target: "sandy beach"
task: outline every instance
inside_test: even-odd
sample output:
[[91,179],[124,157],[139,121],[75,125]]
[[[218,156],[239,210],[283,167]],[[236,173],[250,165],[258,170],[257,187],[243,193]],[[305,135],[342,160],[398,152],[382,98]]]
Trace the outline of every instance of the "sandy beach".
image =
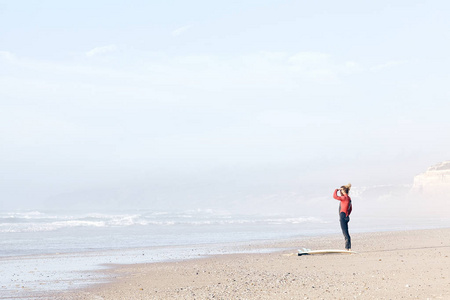
[[273,243],[265,246],[284,249],[273,253],[263,254],[239,254],[215,256],[193,260],[163,263],[117,266],[108,270],[112,278],[112,282],[80,290],[49,296],[55,299],[450,299],[450,229],[433,229],[428,230],[386,232],[353,234],[353,250],[358,254],[334,254],[297,256],[297,249],[301,247],[313,249],[338,249],[343,247],[343,238],[339,235]]

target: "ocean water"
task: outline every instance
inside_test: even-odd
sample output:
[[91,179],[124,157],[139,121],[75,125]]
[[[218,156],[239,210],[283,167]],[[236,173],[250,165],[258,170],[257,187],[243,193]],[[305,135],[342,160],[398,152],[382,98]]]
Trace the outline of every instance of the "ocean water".
[[[36,211],[4,212],[0,213],[0,299],[36,299],[39,294],[48,292],[75,288],[107,280],[98,270],[113,264],[127,264],[155,262],[196,258],[208,255],[243,252],[246,245],[272,240],[279,240],[339,233],[340,231],[336,215],[320,217],[287,215],[240,215],[210,210],[170,211],[159,211],[131,210],[116,212],[96,212]],[[425,219],[400,220],[396,219],[365,218],[353,221],[357,229],[352,232],[444,227],[450,225],[449,220]],[[262,248],[260,252],[274,250]]]
[[[294,224],[302,224],[311,230],[317,229],[317,225],[326,223],[323,219],[311,217],[290,217],[282,216],[234,215],[206,210],[194,210],[196,211],[172,212],[135,211],[116,213],[87,213],[41,212],[37,211],[4,213],[0,213],[0,234],[6,238],[1,241],[0,256],[23,255],[114,249],[137,247],[148,247],[231,242],[250,240],[270,239],[280,234],[278,227],[287,226]],[[268,230],[263,230],[266,226]]]
[[309,236],[331,232],[328,222],[320,218],[304,216],[269,215],[239,215],[209,210],[171,211],[172,212],[133,210],[129,211],[111,212],[36,211],[6,212],[0,213],[0,299],[35,297],[48,291],[70,289],[105,280],[96,270],[106,268],[108,264],[120,264],[143,263],[196,258],[207,255],[242,252],[243,245],[260,241],[289,238],[293,236]]

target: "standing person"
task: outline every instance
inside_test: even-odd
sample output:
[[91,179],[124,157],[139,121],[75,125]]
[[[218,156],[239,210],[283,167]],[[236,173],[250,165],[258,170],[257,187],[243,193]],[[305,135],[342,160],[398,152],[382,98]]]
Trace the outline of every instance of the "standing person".
[[[339,207],[340,225],[345,239],[345,246],[346,250],[351,251],[351,238],[349,234],[348,228],[348,224],[350,220],[349,216],[352,210],[352,205],[351,198],[348,196],[351,186],[350,182],[348,185],[342,186],[338,189],[335,190],[333,195],[334,199],[341,201]],[[340,192],[341,196],[338,196],[338,191]]]

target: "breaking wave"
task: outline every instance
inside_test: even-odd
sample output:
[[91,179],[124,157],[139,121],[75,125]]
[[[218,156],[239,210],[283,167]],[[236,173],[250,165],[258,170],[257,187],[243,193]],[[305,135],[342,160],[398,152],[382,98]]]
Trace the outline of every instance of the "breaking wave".
[[174,226],[178,225],[189,226],[205,226],[220,225],[224,226],[236,224],[258,224],[265,225],[312,223],[326,223],[319,218],[309,217],[299,217],[248,215],[234,215],[221,212],[215,212],[211,210],[191,210],[182,212],[156,212],[152,211],[136,213],[115,214],[91,213],[82,214],[50,213],[36,211],[24,212],[14,212],[0,213],[0,232],[31,232],[54,231],[69,228],[85,227],[108,228],[134,226]]

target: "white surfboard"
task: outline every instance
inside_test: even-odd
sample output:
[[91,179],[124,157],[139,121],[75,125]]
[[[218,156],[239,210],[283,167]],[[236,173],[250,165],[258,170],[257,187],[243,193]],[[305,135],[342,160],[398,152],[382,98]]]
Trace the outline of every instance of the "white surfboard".
[[303,248],[300,250],[298,250],[298,256],[306,255],[321,254],[330,254],[335,253],[350,254],[354,254],[359,252],[345,250],[335,249],[317,250],[305,249],[307,248]]

